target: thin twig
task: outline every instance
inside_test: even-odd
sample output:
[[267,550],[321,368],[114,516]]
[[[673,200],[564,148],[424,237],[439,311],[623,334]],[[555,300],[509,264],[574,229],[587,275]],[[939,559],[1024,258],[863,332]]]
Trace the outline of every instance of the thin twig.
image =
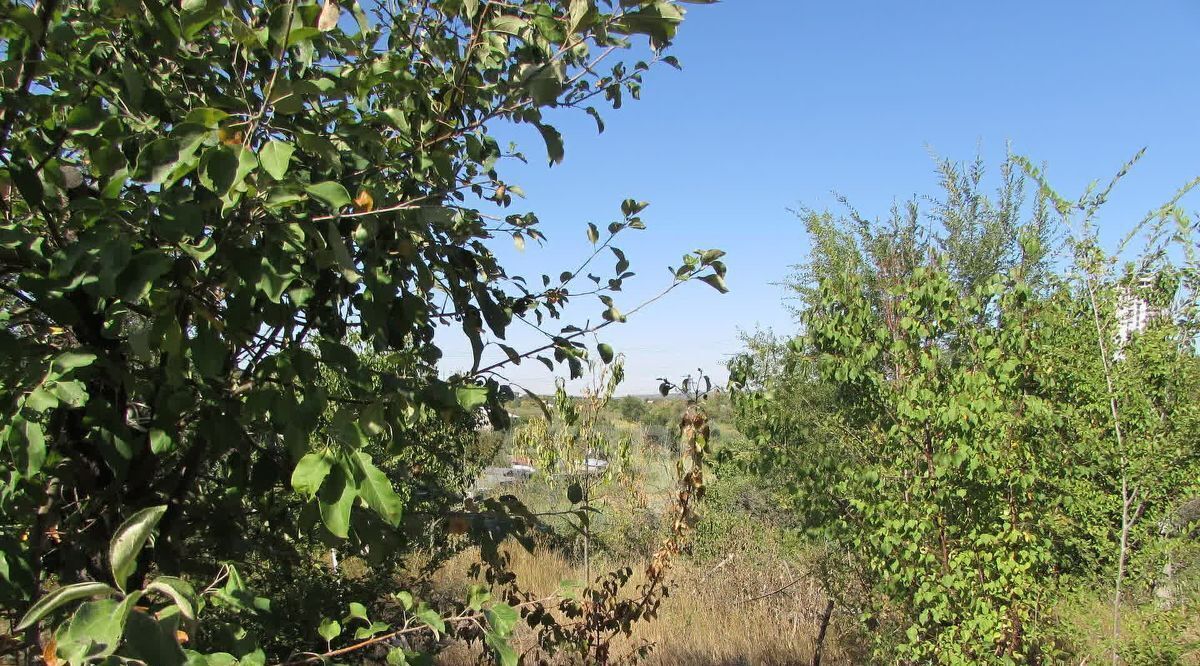
[[280,70],[284,67],[288,43],[295,13],[295,0],[289,0],[286,10],[288,14],[278,54],[276,58],[277,64],[273,69],[267,86],[264,90],[262,104],[257,114],[249,121],[249,125],[243,141],[243,146],[248,148],[259,123],[265,114]]
[[[315,663],[323,663],[329,659],[360,650],[364,648],[402,636],[431,630],[430,626],[424,625],[410,626],[407,621],[405,626],[396,631],[360,641],[352,645],[301,659],[282,662],[275,666],[299,666]],[[456,615],[442,619],[446,624],[479,623],[480,618],[484,617],[484,611],[464,611]],[[556,594],[542,599],[524,602],[511,607],[515,609],[544,604],[556,598]]]
[[753,597],[741,600],[736,603],[739,605],[743,605],[766,598],[787,590],[804,580],[804,577],[799,577],[783,586],[772,591]]

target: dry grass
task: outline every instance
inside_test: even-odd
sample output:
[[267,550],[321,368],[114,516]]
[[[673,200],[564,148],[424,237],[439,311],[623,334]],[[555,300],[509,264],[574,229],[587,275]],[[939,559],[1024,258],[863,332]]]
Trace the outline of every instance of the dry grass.
[[[643,644],[653,648],[643,663],[660,666],[809,665],[826,600],[804,562],[796,562],[779,540],[781,530],[766,517],[731,506],[722,509],[702,505],[701,511],[733,516],[717,530],[710,529],[703,534],[705,549],[694,558],[680,555],[670,566],[668,594],[659,608],[657,617],[634,624],[632,636],[618,638],[612,651],[616,658],[633,656]],[[645,559],[665,535],[667,526],[654,519],[670,515],[677,488],[674,455],[643,443],[633,447],[633,457],[622,474],[605,486],[595,503],[600,510],[591,523],[602,554],[592,565],[591,580],[601,579],[606,572],[629,566],[635,571],[624,592],[633,598],[644,578]],[[566,551],[543,547],[531,553],[513,543],[509,567],[523,590],[541,598],[557,592],[565,580],[583,581],[589,578],[577,558]],[[464,573],[479,560],[479,552],[468,549],[438,570],[429,583],[440,597],[462,600],[471,582]],[[514,491],[534,511],[561,509],[563,489],[534,482]],[[486,662],[479,649],[454,643],[438,656],[437,663],[449,666]],[[839,620],[836,614],[825,640],[822,664],[854,663],[839,646]],[[540,663],[536,634],[519,623],[512,646],[526,656],[525,663]],[[546,661],[555,664],[572,663],[561,656]]]
[[[790,665],[810,663],[814,640],[825,601],[814,582],[794,566],[780,561],[773,571],[759,563],[745,562],[743,553],[734,553],[714,566],[702,567],[685,560],[672,568],[670,595],[662,604],[658,618],[637,624],[631,637],[618,640],[616,655],[629,655],[642,643],[654,644],[653,650],[643,663],[664,666]],[[553,594],[563,580],[584,578],[580,567],[545,548],[531,554],[518,547],[511,551],[511,566],[524,588],[538,595]],[[434,585],[448,592],[465,589],[469,582],[455,575],[464,570],[477,554],[467,551],[441,571]],[[447,666],[476,663],[479,652],[457,644],[439,656],[438,663]],[[851,663],[838,648],[835,625],[826,640],[823,664]],[[513,643],[518,650],[536,652],[536,637],[522,626]],[[628,588],[631,592],[641,580],[637,573]]]

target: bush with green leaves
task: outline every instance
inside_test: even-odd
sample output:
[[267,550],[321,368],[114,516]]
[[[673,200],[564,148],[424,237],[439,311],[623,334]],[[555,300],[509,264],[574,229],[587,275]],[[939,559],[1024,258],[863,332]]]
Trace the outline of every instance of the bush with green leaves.
[[[512,209],[523,192],[500,173],[505,160],[526,158],[495,138],[513,123],[536,128],[551,163],[562,161],[565,143],[550,118],[574,110],[601,118],[593,103],[616,107],[639,94],[643,73],[655,63],[678,64],[664,52],[684,15],[678,1],[434,0],[419,2],[200,0],[5,0],[0,8],[0,419],[5,473],[0,481],[0,593],[6,610],[39,603],[56,590],[109,580],[105,549],[126,518],[160,506],[156,536],[116,582],[137,591],[169,574],[226,603],[219,622],[201,622],[188,645],[197,664],[206,651],[249,662],[329,652],[388,634],[371,624],[343,634],[323,623],[323,640],[268,605],[273,589],[247,590],[243,582],[272,586],[331,549],[376,557],[403,555],[406,535],[443,520],[445,502],[415,512],[423,457],[460,479],[467,473],[456,462],[470,434],[461,424],[482,408],[499,416],[510,391],[498,371],[529,359],[579,375],[588,355],[582,336],[626,317],[614,300],[631,268],[613,239],[642,227],[643,202],[628,199],[608,228],[586,227],[591,251],[578,267],[527,279],[508,273],[490,249],[494,239],[541,242],[535,213]],[[666,291],[694,278],[724,290],[720,251],[698,251],[682,261]],[[474,357],[457,375],[442,373],[442,340],[457,331],[469,341]],[[553,327],[568,301],[599,298],[599,325]],[[547,330],[545,343],[521,351],[504,344],[506,329],[525,318]],[[60,659],[79,663],[91,619],[69,623],[57,646]],[[33,653],[75,603],[32,623],[15,649]],[[393,603],[393,629],[414,620],[435,627],[431,609]],[[503,621],[486,624],[493,654],[510,663]],[[181,602],[169,595],[157,616],[128,615],[166,628]],[[495,527],[506,507],[496,506],[479,523]],[[645,62],[631,56],[644,40],[651,47]],[[596,268],[611,252],[612,272]],[[486,346],[504,354],[485,362]]]

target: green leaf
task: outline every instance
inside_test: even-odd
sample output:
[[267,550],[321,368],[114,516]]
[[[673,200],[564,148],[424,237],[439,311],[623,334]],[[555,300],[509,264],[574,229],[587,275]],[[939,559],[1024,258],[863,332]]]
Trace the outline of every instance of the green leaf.
[[597,350],[603,362],[607,364],[613,363],[614,355],[613,347],[605,343],[601,343],[597,346]]
[[160,184],[166,179],[179,160],[179,150],[176,141],[171,138],[159,138],[149,143],[139,152],[135,169],[133,175],[134,180],[150,184]]
[[361,627],[357,629],[354,636],[356,640],[361,640],[386,632],[390,627],[389,623],[377,622],[373,622],[367,627]]
[[581,485],[577,482],[573,482],[568,486],[567,493],[567,498],[573,505],[583,501],[583,490]]
[[440,638],[440,634],[445,632],[445,624],[442,618],[436,610],[426,607],[423,604],[414,614],[417,619],[433,630],[436,638]]
[[217,129],[221,121],[228,118],[229,114],[221,110],[213,108],[198,108],[190,111],[184,118],[184,123],[191,123],[200,125],[210,130]]
[[478,611],[482,609],[483,604],[488,602],[491,598],[491,593],[486,586],[479,584],[475,584],[470,587],[468,607],[472,610]]
[[109,547],[109,561],[116,586],[123,590],[126,581],[136,568],[138,556],[155,527],[167,509],[167,505],[160,505],[139,510],[124,521],[114,534]]
[[388,421],[386,415],[385,407],[382,403],[376,402],[366,406],[360,411],[359,422],[362,429],[367,435],[373,437],[381,435],[388,431]]
[[[171,134],[179,143],[180,164],[189,162],[194,156],[197,149],[201,147],[206,139],[213,135],[213,131],[200,125],[192,123],[183,123],[173,128]],[[181,172],[178,167],[173,172],[171,177],[166,183],[172,184],[185,174],[186,170]]]
[[552,164],[558,164],[562,162],[564,156],[564,152],[562,136],[557,129],[549,125],[538,123],[537,127],[542,136],[546,146],[549,162]]
[[658,1],[651,4],[646,4],[636,11],[626,12],[618,21],[614,22],[614,30],[619,33],[630,34],[644,34],[650,38],[651,46],[656,49],[662,49],[674,36],[677,28],[682,19],[682,14],[680,10],[669,2]]
[[308,498],[314,497],[332,468],[332,459],[326,454],[322,452],[314,452],[304,455],[294,469],[291,478],[291,485],[296,492]]
[[54,408],[58,406],[58,399],[49,391],[43,388],[35,388],[31,393],[26,396],[25,407],[37,412],[43,412]]
[[486,403],[488,396],[488,390],[486,386],[472,385],[458,386],[455,390],[456,399],[461,408],[466,411],[471,412]]
[[494,632],[486,632],[483,639],[496,654],[497,660],[500,666],[517,666],[518,662],[518,656],[516,652],[507,642],[507,638],[499,635]]
[[521,68],[519,72],[522,82],[529,90],[530,96],[536,106],[555,106],[558,96],[562,93],[565,71],[561,62],[556,60],[542,65],[529,64]]
[[356,0],[352,0],[351,10],[357,24],[360,34],[365,33],[371,30],[370,19],[362,8],[360,3]]
[[361,451],[354,453],[360,472],[358,492],[369,508],[375,511],[385,522],[394,527],[398,526],[401,518],[404,502],[395,491],[390,481],[385,474],[374,465],[369,454]]
[[47,450],[45,436],[42,426],[37,423],[32,422],[19,418],[13,421],[14,431],[24,439],[24,447],[18,445],[18,450],[23,448],[25,468],[24,473],[26,477],[32,477],[40,471],[46,460]]
[[224,196],[233,185],[237,176],[240,164],[238,155],[229,147],[222,145],[207,150],[201,159],[199,169],[199,177],[201,185],[219,196]]
[[48,386],[51,393],[57,398],[59,402],[70,407],[80,407],[86,404],[88,396],[84,384],[77,380],[72,380],[68,381],[60,381]]
[[293,275],[290,273],[290,269],[286,268],[281,272],[264,256],[262,260],[259,278],[255,285],[273,303],[280,303],[283,295],[291,283]]
[[726,286],[723,277],[713,274],[707,275],[698,278],[702,281],[716,289],[722,294],[730,292]]
[[259,160],[262,166],[273,179],[282,180],[287,171],[290,160],[295,150],[294,146],[288,143],[276,140],[272,140],[259,151]]
[[340,623],[332,619],[327,618],[323,620],[318,629],[319,635],[328,643],[330,643],[341,634],[342,629]]
[[[44,33],[44,29],[42,22],[30,7],[23,5],[15,5],[6,12],[5,20],[14,22],[17,25],[26,33],[27,38],[33,41],[39,40]],[[10,39],[16,35],[6,34],[6,39]]]
[[318,493],[318,502],[319,512],[323,523],[330,533],[342,539],[348,538],[351,512],[354,502],[358,495],[352,479],[343,462],[339,461],[332,469],[330,474],[326,477]]
[[356,602],[350,602],[348,605],[349,613],[347,617],[360,619],[369,622],[366,608],[362,603]]
[[357,283],[361,278],[346,245],[333,220],[328,221],[327,240],[333,252],[334,257],[340,268],[344,278],[351,283]]
[[196,332],[194,337],[189,343],[189,350],[196,367],[203,376],[218,379],[226,363],[228,351],[215,326],[205,320],[199,320],[196,325]]
[[402,132],[407,133],[410,129],[408,118],[403,110],[392,107],[383,110],[383,114],[387,116],[392,122],[395,127]]
[[510,635],[513,627],[519,621],[520,617],[518,611],[509,605],[502,603],[496,603],[485,612],[485,616],[489,624],[498,636],[506,638]]
[[235,608],[253,613],[270,611],[270,600],[255,596],[247,587],[236,566],[231,563],[226,563],[225,568],[227,575],[226,584],[219,590],[214,593],[213,597],[222,604]]
[[99,104],[93,102],[80,105],[73,108],[68,115],[66,123],[68,129],[74,134],[93,135],[98,131],[107,117],[101,109]]
[[524,19],[517,16],[509,15],[508,14],[495,16],[488,24],[488,29],[492,31],[504,33],[519,36],[521,31],[528,26],[528,22]]
[[338,210],[350,204],[352,200],[345,187],[339,183],[334,181],[326,181],[310,185],[305,188],[306,192],[311,196],[317,199],[336,212]]
[[244,190],[243,184],[247,176],[259,167],[258,158],[253,152],[246,148],[239,145],[234,148],[238,162],[232,187],[240,191]]
[[123,603],[109,598],[85,603],[76,610],[66,625],[59,628],[55,635],[59,656],[73,665],[96,661],[112,654],[118,647],[131,606],[130,601],[136,601],[139,595],[130,595]]
[[232,655],[228,653],[220,652],[200,655],[202,654],[191,651],[184,651],[188,659],[187,666],[239,666],[242,662]]
[[140,610],[134,609],[127,618],[125,633],[125,646],[121,652],[121,656],[130,657],[142,663],[158,666],[182,666],[187,659],[178,642],[176,635],[177,622],[172,618],[168,617],[161,620],[156,620]]
[[287,46],[291,47],[304,42],[309,42],[321,34],[321,31],[315,27],[311,27],[296,25],[292,29],[288,35]]
[[25,614],[15,628],[17,632],[25,630],[64,604],[77,600],[102,595],[110,595],[115,594],[116,590],[107,584],[96,582],[83,582],[60,587],[42,596]]
[[569,6],[568,19],[568,28],[571,33],[578,32],[580,26],[583,20],[591,9],[591,0],[571,0]]
[[151,450],[155,455],[160,455],[172,451],[176,448],[172,437],[161,429],[153,428],[148,433]]
[[158,592],[170,598],[179,610],[179,614],[188,622],[196,621],[194,600],[196,596],[193,587],[181,578],[170,576],[159,576],[144,588],[146,592]]
[[169,271],[174,263],[172,257],[158,249],[153,249],[139,252],[131,258],[126,268],[118,277],[115,282],[115,286],[120,296],[127,302],[136,303],[144,299],[155,284],[159,283],[161,277]]
[[598,133],[603,133],[606,127],[602,117],[598,111],[593,107],[590,106],[586,108],[586,112],[593,118],[596,124]]
[[649,202],[640,201],[630,198],[624,200],[621,205],[622,214],[626,217],[630,217],[636,215],[649,206]]
[[65,373],[74,369],[91,365],[97,359],[94,354],[83,352],[64,352],[56,357],[52,364],[52,369],[60,373]]
[[13,162],[10,171],[13,183],[29,205],[36,206],[42,203],[45,195],[45,189],[40,178],[34,173],[32,167],[25,162],[19,160]]

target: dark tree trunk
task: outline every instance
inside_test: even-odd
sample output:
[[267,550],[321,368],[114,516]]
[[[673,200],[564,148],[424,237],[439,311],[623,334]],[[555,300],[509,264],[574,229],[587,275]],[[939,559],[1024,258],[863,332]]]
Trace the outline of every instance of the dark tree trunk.
[[821,616],[818,634],[816,638],[812,662],[812,666],[820,666],[822,658],[823,647],[832,613],[834,606],[834,601],[829,599]]

